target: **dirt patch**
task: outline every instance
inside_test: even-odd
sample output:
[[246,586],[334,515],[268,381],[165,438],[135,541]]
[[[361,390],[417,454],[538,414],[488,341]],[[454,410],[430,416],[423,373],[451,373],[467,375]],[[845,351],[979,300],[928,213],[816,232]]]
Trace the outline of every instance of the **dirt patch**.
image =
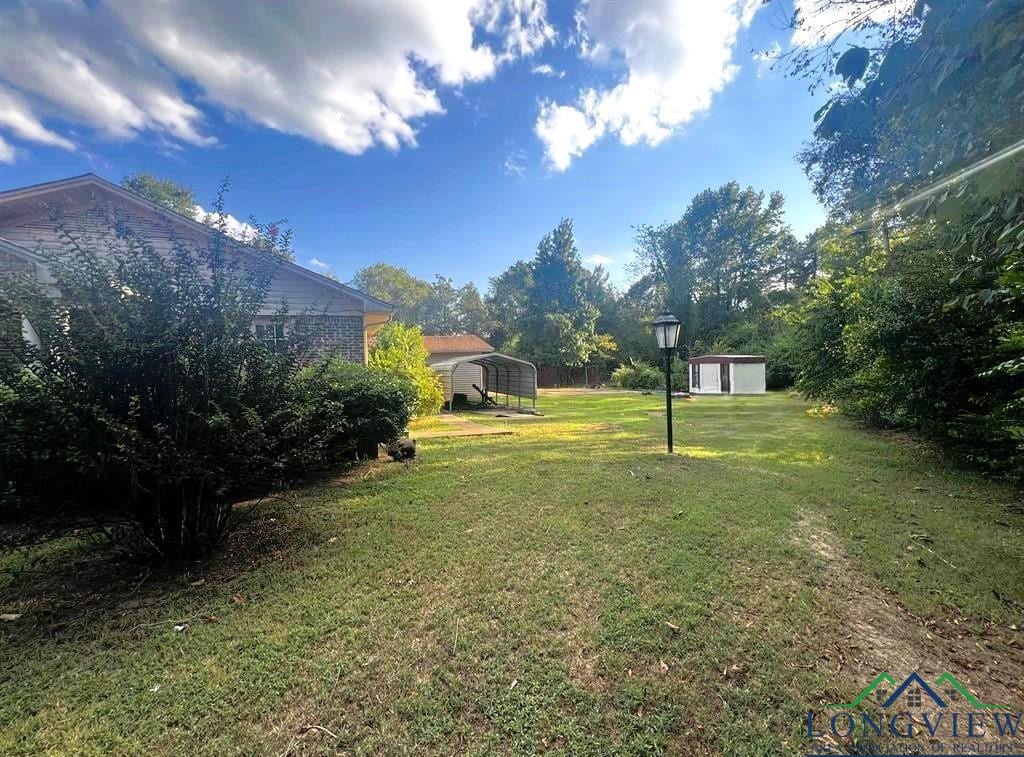
[[[828,627],[839,634],[816,634],[822,658],[846,680],[864,687],[882,672],[890,672],[898,682],[915,670],[929,683],[948,671],[983,703],[1009,704],[1015,712],[1024,700],[1024,655],[1019,632],[974,621],[968,617],[922,618],[912,613],[900,603],[895,595],[857,569],[820,515],[803,513],[794,540],[820,558],[822,563],[817,583],[821,603],[828,611]],[[993,730],[982,738],[969,740],[980,748],[987,743],[1024,745],[1024,736],[1014,743],[1001,739]],[[951,696],[954,711],[961,697]]]

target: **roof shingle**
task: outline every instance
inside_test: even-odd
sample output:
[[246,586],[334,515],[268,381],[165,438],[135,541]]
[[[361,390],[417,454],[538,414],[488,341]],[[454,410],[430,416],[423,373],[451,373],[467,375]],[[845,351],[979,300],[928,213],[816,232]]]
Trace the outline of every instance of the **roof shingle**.
[[454,335],[452,336],[423,336],[424,344],[430,354],[458,353],[493,352],[494,348],[477,335]]

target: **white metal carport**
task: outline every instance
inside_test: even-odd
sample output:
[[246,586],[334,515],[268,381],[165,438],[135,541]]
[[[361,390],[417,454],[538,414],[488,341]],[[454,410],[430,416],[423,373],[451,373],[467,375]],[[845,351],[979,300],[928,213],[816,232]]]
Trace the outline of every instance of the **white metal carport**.
[[507,405],[510,397],[516,397],[521,408],[523,398],[531,400],[534,407],[536,406],[537,389],[537,369],[532,363],[499,353],[487,353],[454,358],[429,365],[440,375],[444,391],[444,401],[451,410],[455,393],[465,393],[460,385],[460,366],[479,366],[483,384],[478,387],[489,396],[505,395]]

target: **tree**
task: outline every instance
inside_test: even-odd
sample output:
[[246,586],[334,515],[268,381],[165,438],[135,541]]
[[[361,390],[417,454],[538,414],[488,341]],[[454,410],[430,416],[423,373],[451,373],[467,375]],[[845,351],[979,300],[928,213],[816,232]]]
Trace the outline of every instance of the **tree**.
[[445,399],[439,375],[426,364],[428,354],[423,339],[423,332],[419,327],[406,325],[399,322],[391,322],[383,327],[376,335],[368,360],[369,365],[400,376],[415,388],[415,398],[412,410],[414,415],[420,416],[438,413]]
[[[906,199],[914,189],[951,174],[1016,142],[1020,137],[1020,109],[1024,101],[1024,15],[1015,0],[976,3],[957,0],[933,0],[910,9],[890,1],[894,14],[885,22],[873,21],[875,44],[868,50],[871,60],[861,83],[840,88],[816,114],[814,140],[800,155],[819,198],[836,212],[856,213]],[[1012,186],[1013,178],[989,171],[983,180],[1001,178]],[[851,5],[855,0],[834,0],[832,6]]]
[[870,422],[924,430],[961,452],[964,458],[1024,478],[1024,395],[1018,382],[1024,360],[1024,292],[1014,282],[1024,251],[1024,196],[1020,192],[1020,162],[1014,159],[1024,95],[1024,14],[1013,0],[979,3],[934,0],[880,23],[864,70],[849,59],[835,61],[846,82],[816,114],[813,140],[800,155],[817,195],[846,227],[833,230],[858,241],[820,244],[825,279],[799,311],[803,346],[800,385],[808,394],[831,399]]
[[653,302],[660,301],[683,322],[683,337],[690,346],[699,340],[709,344],[730,323],[749,318],[766,310],[771,305],[769,293],[780,285],[785,288],[807,277],[806,266],[798,246],[783,217],[784,198],[777,192],[767,195],[752,188],[741,189],[737,182],[729,182],[716,189],[707,189],[695,196],[679,220],[659,227],[639,226],[635,238],[638,270],[644,277],[645,290],[641,293]]
[[519,260],[499,275],[490,279],[488,293],[485,300],[488,315],[487,338],[496,349],[510,349],[514,351],[519,332],[526,317],[528,306],[528,293],[533,283],[533,271],[531,263]]
[[148,172],[142,171],[123,178],[121,182],[122,186],[143,196],[151,201],[176,213],[195,220],[198,214],[198,206],[192,189],[167,178],[158,177]]
[[430,288],[430,292],[423,304],[420,323],[421,322],[425,333],[439,335],[449,335],[461,333],[462,319],[459,310],[459,301],[458,292],[451,279],[438,274]]
[[576,367],[584,366],[612,343],[610,339],[600,339],[596,327],[600,312],[594,303],[587,302],[588,278],[575,243],[572,221],[564,218],[557,227],[542,238],[531,266],[530,286],[526,291],[524,318],[521,323],[518,344],[519,352],[535,363]]
[[405,269],[385,263],[378,263],[361,269],[356,272],[351,282],[352,286],[370,295],[395,305],[395,319],[407,324],[422,324],[422,307],[431,293],[431,284],[413,276]]
[[487,310],[478,288],[474,283],[470,282],[457,289],[456,299],[460,322],[458,333],[482,334],[487,330],[488,316]]

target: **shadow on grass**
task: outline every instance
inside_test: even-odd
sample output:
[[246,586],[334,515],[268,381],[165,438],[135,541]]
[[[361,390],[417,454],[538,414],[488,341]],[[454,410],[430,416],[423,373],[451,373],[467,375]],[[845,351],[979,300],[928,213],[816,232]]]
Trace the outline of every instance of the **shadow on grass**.
[[[377,464],[319,474],[291,492],[288,499],[268,499],[239,517],[239,522],[209,558],[167,563],[153,556],[133,555],[101,534],[92,532],[62,537],[43,544],[0,552],[0,612],[21,616],[17,620],[0,623],[0,637],[6,645],[33,644],[41,638],[61,642],[94,635],[98,630],[113,625],[122,631],[132,631],[136,625],[147,626],[155,615],[173,606],[199,606],[216,594],[227,597],[233,584],[275,562],[292,567],[305,561],[318,544],[343,537],[325,535],[306,509],[307,501],[316,502],[319,493],[329,491],[334,501],[352,496],[349,488],[380,477]],[[199,613],[201,621],[213,618]]]

